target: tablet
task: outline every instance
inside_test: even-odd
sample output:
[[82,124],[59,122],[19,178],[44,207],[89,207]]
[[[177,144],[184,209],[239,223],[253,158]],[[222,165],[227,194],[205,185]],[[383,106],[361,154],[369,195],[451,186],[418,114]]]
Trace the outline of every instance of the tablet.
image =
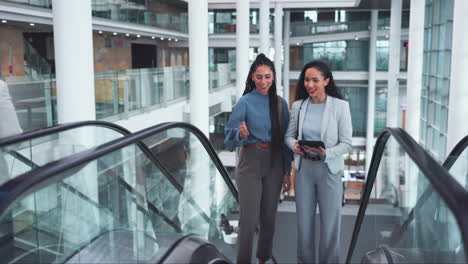
[[301,146],[305,145],[310,147],[314,147],[316,148],[321,147],[325,149],[325,146],[323,142],[321,141],[315,141],[303,140],[299,140],[299,145]]

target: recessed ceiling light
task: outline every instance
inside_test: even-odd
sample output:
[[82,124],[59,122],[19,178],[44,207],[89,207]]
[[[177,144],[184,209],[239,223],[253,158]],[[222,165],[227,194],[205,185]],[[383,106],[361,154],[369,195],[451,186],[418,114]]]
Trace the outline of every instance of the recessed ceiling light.
[[35,26],[35,24],[33,23],[28,24],[31,26]]
[[359,40],[359,38],[357,37],[353,38],[356,40]]
[[116,34],[117,36],[117,32],[113,32],[114,37]]
[[127,37],[131,35],[127,33],[128,34],[125,34]]
[[2,23],[7,23],[7,20],[1,20]]
[[137,38],[140,38],[142,36],[138,35],[137,34]]
[[154,35],[153,37],[152,35],[152,39],[155,39]]
[[175,39],[175,42],[179,41],[177,40],[179,39]]
[[301,45],[299,44],[301,43],[296,43],[297,46]]
[[161,36],[160,40],[164,40],[163,36],[162,38]]
[[100,34],[104,33],[102,31],[98,31],[99,35]]
[[171,41],[171,38],[169,38],[168,41]]
[[389,36],[387,35],[384,36],[387,38],[389,38]]

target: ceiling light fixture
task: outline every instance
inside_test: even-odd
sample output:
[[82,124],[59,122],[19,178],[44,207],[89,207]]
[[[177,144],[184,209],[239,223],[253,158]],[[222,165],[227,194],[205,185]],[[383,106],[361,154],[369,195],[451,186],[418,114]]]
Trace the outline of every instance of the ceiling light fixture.
[[152,35],[152,39],[155,39],[154,35],[153,37]]
[[160,40],[164,40],[163,36],[162,38],[161,36]]
[[137,34],[137,38],[140,38],[142,36],[138,35]]
[[2,23],[7,23],[7,20],[1,20]]
[[175,42],[179,41],[177,40],[179,39],[175,39]]
[[28,24],[31,26],[35,26],[35,24],[33,23]]
[[118,34],[115,32],[113,32],[114,37],[116,35]]
[[125,34],[127,37],[131,35],[127,33],[128,34]]
[[171,38],[169,38],[168,41],[171,41]]
[[98,31],[99,35],[100,34],[104,33],[102,31]]

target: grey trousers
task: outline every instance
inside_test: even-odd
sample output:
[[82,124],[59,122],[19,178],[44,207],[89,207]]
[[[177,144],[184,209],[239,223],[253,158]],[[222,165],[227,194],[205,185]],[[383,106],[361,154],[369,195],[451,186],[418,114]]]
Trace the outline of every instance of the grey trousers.
[[265,261],[271,258],[272,254],[272,247],[275,228],[275,221],[282,181],[283,167],[282,159],[280,153],[275,153],[271,159],[271,148],[242,148],[240,151],[240,157],[238,167],[236,171],[236,183],[239,191],[240,213],[239,225],[240,227],[238,239],[237,263],[250,263],[252,259],[253,240],[256,228],[259,224],[259,235],[257,249],[257,258]]
[[301,167],[296,177],[295,192],[296,190],[296,207],[298,223],[298,263],[316,263],[315,229],[316,209],[317,203],[319,207],[320,225],[319,259],[319,263],[339,263],[339,246],[341,219],[341,214],[342,184],[340,173],[332,174],[329,172],[327,164],[322,161],[313,161],[302,159]]

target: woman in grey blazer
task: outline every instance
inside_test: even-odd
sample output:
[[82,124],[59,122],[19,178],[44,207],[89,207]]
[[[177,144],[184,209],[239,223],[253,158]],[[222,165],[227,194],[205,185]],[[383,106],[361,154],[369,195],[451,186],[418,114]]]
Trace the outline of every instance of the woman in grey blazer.
[[[292,105],[291,117],[285,137],[285,143],[295,153],[294,157],[296,170],[296,202],[298,225],[298,263],[316,263],[315,230],[315,223],[316,207],[318,203],[320,215],[320,224],[319,263],[339,263],[339,245],[341,218],[340,212],[341,208],[342,191],[341,172],[344,168],[344,162],[343,155],[351,150],[352,127],[349,106],[347,102],[343,100],[334,82],[332,74],[329,68],[324,62],[314,61],[305,65],[301,73],[296,89],[296,102]],[[325,148],[317,147],[300,146],[298,140],[306,140],[323,141]]]

